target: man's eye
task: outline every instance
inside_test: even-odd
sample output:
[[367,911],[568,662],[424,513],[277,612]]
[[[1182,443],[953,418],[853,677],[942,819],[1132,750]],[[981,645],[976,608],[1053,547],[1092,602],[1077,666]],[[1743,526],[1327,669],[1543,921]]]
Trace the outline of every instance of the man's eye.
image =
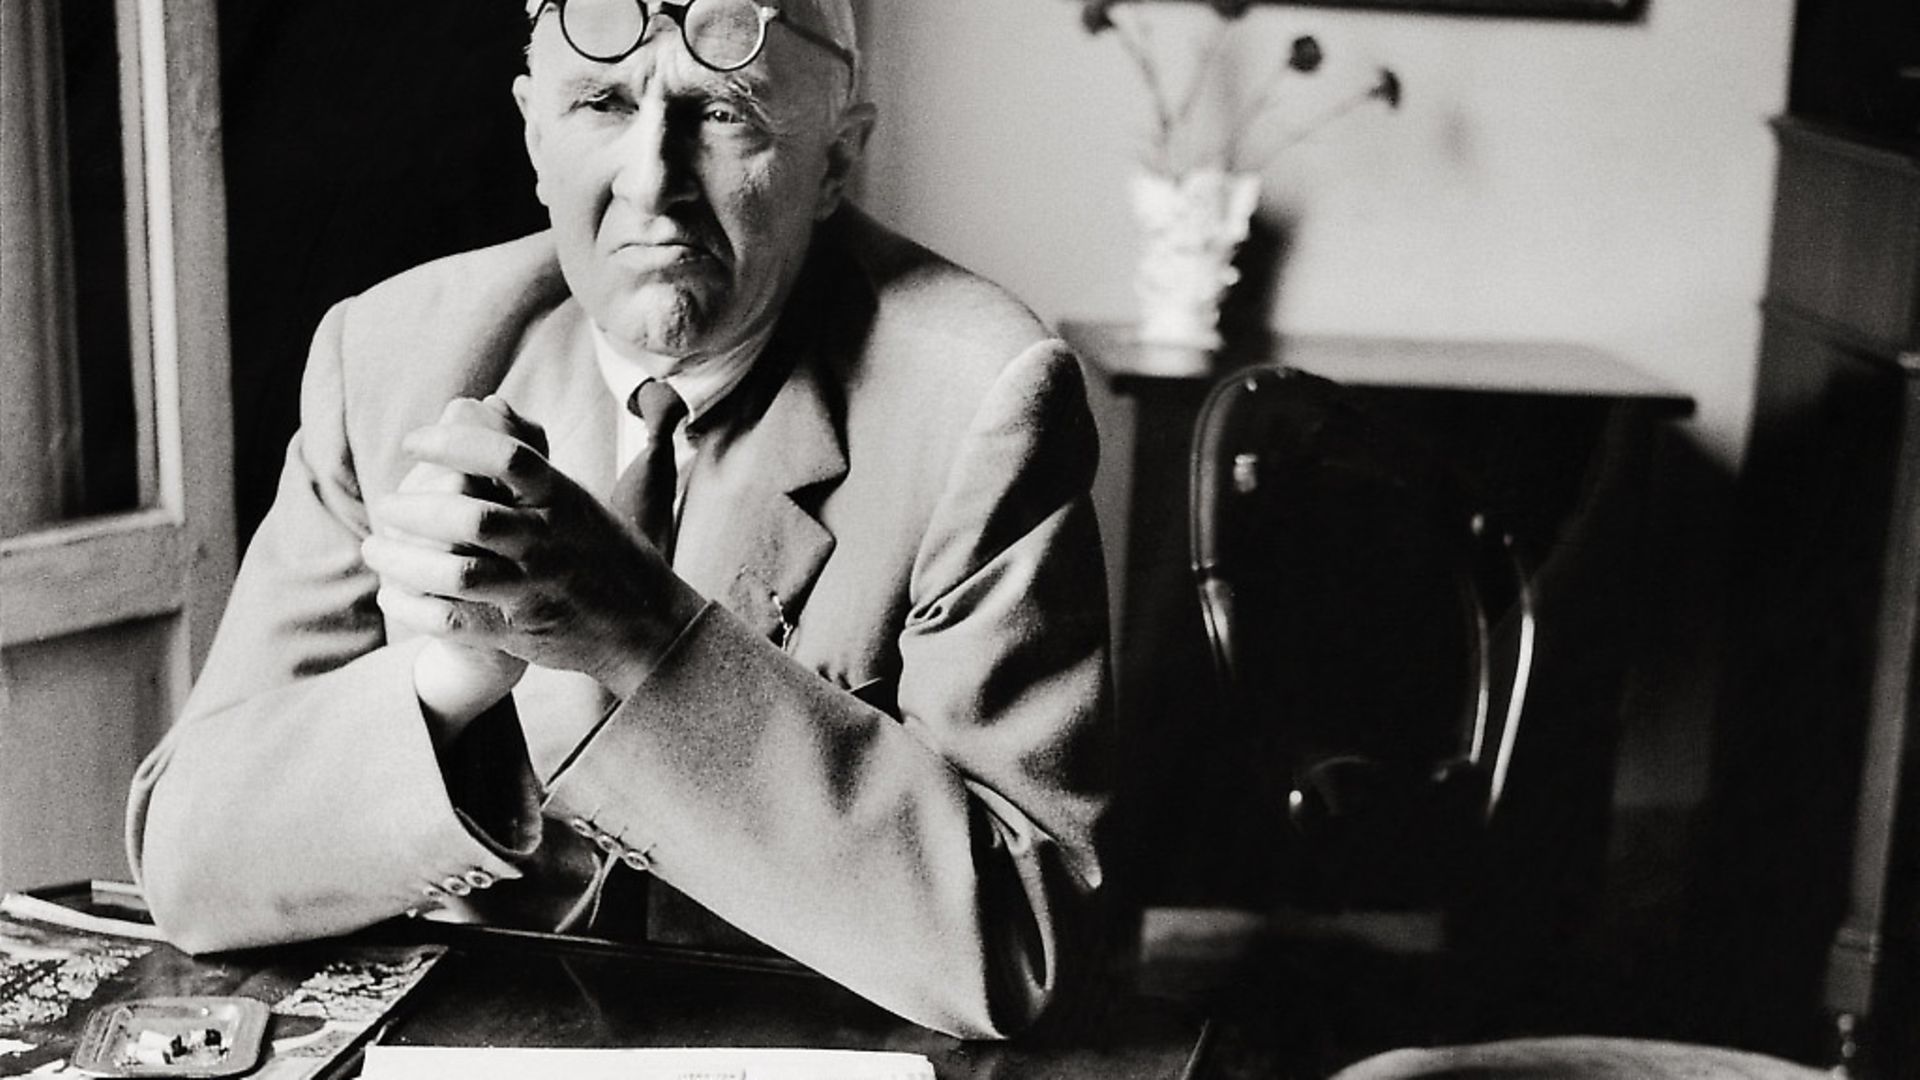
[[748,122],[748,117],[743,110],[725,104],[709,104],[702,109],[701,118],[703,123],[720,127],[743,125]]
[[627,108],[624,96],[609,89],[585,94],[575,100],[573,107],[575,111],[586,111],[600,113],[611,113],[622,112]]

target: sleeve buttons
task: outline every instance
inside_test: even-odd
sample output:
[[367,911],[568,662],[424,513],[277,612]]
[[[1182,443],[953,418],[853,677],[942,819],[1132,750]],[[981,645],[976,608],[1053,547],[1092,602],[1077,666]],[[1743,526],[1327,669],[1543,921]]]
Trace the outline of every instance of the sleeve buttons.
[[465,878],[466,883],[475,889],[486,889],[496,883],[496,877],[484,869],[475,869],[466,873]]
[[465,878],[460,876],[449,876],[443,882],[441,886],[447,894],[456,897],[464,897],[470,894],[472,889]]

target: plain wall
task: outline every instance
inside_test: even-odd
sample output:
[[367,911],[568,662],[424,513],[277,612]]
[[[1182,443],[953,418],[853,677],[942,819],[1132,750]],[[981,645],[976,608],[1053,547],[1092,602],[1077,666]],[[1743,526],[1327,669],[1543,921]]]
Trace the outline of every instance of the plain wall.
[[[1601,345],[1697,398],[1695,431],[1710,458],[1736,463],[1750,412],[1775,155],[1766,120],[1784,107],[1792,0],[1653,0],[1640,23],[1509,20],[1259,5],[1237,30],[1245,85],[1281,56],[1295,33],[1314,33],[1329,57],[1319,75],[1293,84],[1303,114],[1337,91],[1363,86],[1377,64],[1396,68],[1407,91],[1401,110],[1363,109],[1285,154],[1268,169],[1267,207],[1296,223],[1269,320],[1284,330],[1453,338],[1554,338]],[[1124,194],[1147,128],[1148,101],[1116,40],[1083,33],[1075,4],[1060,0],[973,0],[949,5],[868,0],[862,11],[871,95],[882,108],[860,197],[876,215],[1015,290],[1048,319],[1128,317],[1135,237]],[[1154,5],[1164,53],[1175,66],[1207,16],[1201,4]]]

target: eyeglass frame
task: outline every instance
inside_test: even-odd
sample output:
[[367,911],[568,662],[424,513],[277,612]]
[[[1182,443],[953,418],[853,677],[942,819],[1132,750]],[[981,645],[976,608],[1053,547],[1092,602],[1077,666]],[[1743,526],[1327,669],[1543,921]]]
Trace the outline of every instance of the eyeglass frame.
[[642,16],[640,29],[631,45],[617,55],[602,57],[591,55],[574,43],[566,28],[564,9],[568,0],[535,0],[529,11],[529,22],[535,22],[548,7],[554,8],[559,19],[561,31],[569,47],[582,57],[596,63],[616,63],[631,55],[645,43],[647,30],[656,15],[667,15],[676,25],[689,56],[702,66],[716,72],[727,73],[741,70],[754,62],[764,51],[768,36],[766,27],[778,21],[797,36],[828,52],[843,63],[852,75],[857,67],[857,58],[850,49],[822,33],[808,28],[787,17],[783,8],[775,4],[753,3],[760,19],[760,37],[754,49],[740,62],[731,66],[720,66],[703,59],[694,48],[687,35],[686,13],[701,0],[655,0],[651,5],[645,0],[632,0]]

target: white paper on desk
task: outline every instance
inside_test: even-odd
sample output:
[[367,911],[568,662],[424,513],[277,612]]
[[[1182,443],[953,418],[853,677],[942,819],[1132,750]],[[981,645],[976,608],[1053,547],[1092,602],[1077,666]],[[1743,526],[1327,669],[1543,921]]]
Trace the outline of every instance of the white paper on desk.
[[366,1050],[361,1080],[664,1080],[936,1080],[931,1062],[922,1055],[900,1052],[749,1048],[639,1048],[631,1049],[418,1047],[373,1045]]

